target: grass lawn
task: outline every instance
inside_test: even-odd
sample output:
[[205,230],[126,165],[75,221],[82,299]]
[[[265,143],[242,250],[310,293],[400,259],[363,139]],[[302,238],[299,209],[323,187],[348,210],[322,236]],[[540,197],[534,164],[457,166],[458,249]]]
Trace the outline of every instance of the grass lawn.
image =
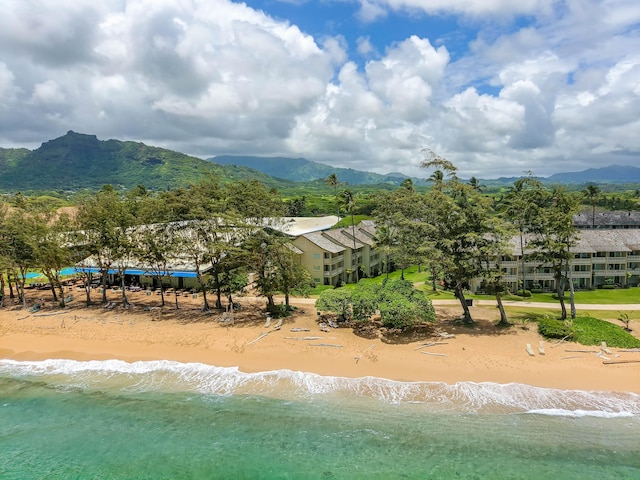
[[[640,287],[631,287],[633,288],[606,290],[599,289],[588,291],[575,291],[575,304],[640,304]],[[431,288],[429,273],[423,268],[419,273],[417,265],[405,269],[404,274],[405,279],[415,283],[416,287],[422,289],[431,300],[446,300],[455,299],[453,292],[439,289],[434,293]],[[536,302],[558,304],[558,300],[553,298],[554,292],[534,294],[530,297],[525,298],[514,295],[504,296],[504,300],[528,302]],[[384,273],[374,278],[365,278],[360,281],[366,284],[370,282],[380,284],[387,277]],[[495,298],[491,295],[481,295],[465,292],[465,298],[490,300]],[[319,285],[312,290],[311,296],[316,297],[323,291],[334,287],[330,286]],[[389,273],[389,279],[396,279],[401,277],[400,269]],[[569,293],[565,292],[565,303],[569,309]],[[355,288],[355,284],[346,284],[346,288]]]
[[[575,304],[636,304],[640,303],[640,288],[634,287],[627,289],[601,290],[583,291],[575,291]],[[558,300],[553,298],[554,293],[550,293],[534,294],[530,297],[525,298],[514,295],[504,296],[503,300],[530,302],[538,302],[559,304]],[[484,299],[489,299],[493,296],[487,295],[468,294],[467,298]],[[565,292],[565,303],[569,306],[569,292]]]

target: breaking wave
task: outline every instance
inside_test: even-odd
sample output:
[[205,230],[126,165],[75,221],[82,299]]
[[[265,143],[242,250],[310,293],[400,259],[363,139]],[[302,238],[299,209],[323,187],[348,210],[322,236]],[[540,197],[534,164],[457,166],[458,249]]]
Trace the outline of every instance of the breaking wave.
[[192,392],[207,395],[256,395],[303,401],[321,398],[335,399],[350,398],[370,399],[390,404],[421,404],[433,412],[472,413],[521,413],[575,417],[589,416],[607,418],[640,416],[640,395],[632,393],[549,389],[513,383],[509,384],[463,382],[454,384],[435,382],[402,382],[373,377],[350,378],[326,376],[297,371],[282,370],[253,373],[243,373],[236,367],[219,367],[198,363],[181,363],[173,361],[142,361],[130,363],[119,360],[93,361],[80,361],[57,359],[38,361],[17,361],[0,359],[0,376],[21,378],[26,380],[43,381],[57,389],[111,389],[131,393],[156,392]]

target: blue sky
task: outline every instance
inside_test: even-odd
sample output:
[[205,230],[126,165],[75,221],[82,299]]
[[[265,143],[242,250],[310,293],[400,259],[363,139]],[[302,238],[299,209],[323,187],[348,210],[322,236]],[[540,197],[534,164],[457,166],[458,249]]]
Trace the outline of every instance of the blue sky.
[[519,175],[528,170],[540,176],[614,164],[637,165],[640,148],[640,5],[636,0],[333,0],[322,1],[126,0],[6,0],[0,3],[0,146],[33,148],[70,130],[111,138],[141,141],[205,158],[223,154],[301,157],[331,165],[385,173],[401,171],[412,176],[429,176],[420,166],[427,148],[457,165],[461,175],[488,178]]

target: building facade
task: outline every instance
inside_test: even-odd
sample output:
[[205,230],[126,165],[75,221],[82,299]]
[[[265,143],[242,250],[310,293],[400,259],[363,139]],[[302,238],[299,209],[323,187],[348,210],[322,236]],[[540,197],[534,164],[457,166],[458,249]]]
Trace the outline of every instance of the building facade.
[[[639,286],[640,282],[640,229],[586,229],[578,231],[577,242],[571,249],[573,257],[570,262],[570,276],[576,289],[589,289],[600,288],[605,285],[613,285],[619,287]],[[519,238],[513,238],[511,253],[500,258],[499,265],[503,273],[503,279],[510,291],[514,292],[521,288],[522,281],[526,290],[556,291],[556,287],[551,268],[547,265],[542,265],[537,261],[526,260],[527,249],[525,248],[524,264]],[[480,289],[481,279],[474,279],[471,283],[472,291]]]

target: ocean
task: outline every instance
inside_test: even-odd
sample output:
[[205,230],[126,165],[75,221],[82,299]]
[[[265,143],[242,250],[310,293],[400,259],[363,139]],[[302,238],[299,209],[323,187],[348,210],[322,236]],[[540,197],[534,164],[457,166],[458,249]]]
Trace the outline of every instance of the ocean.
[[249,374],[234,369],[166,361],[139,362],[50,360],[35,362],[0,360],[0,479],[456,479],[640,479],[640,395],[629,393],[573,391],[537,388],[520,384],[466,383],[405,383],[370,377],[355,379],[322,376],[288,370]]

